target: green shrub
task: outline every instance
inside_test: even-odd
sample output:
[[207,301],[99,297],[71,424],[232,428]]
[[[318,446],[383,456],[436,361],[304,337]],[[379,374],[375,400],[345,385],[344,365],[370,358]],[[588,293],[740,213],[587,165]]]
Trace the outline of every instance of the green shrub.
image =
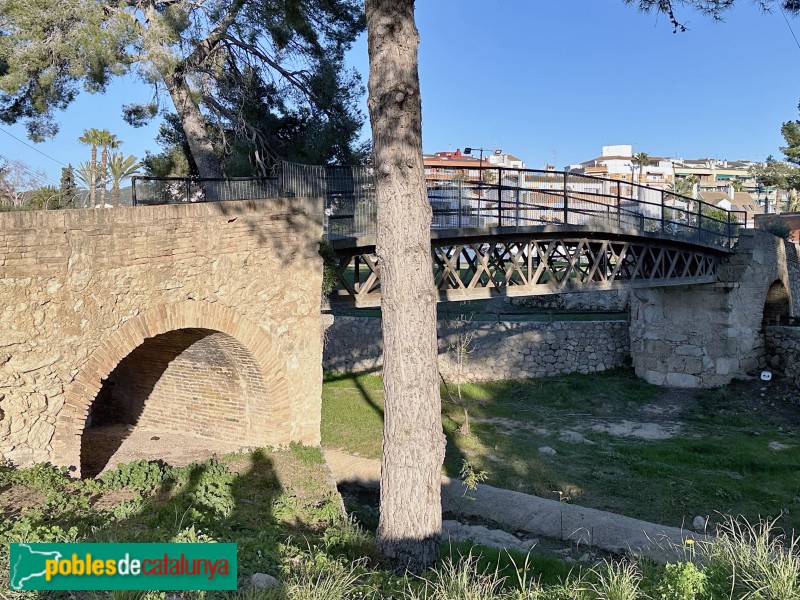
[[327,297],[333,290],[338,280],[338,261],[335,252],[327,238],[320,239],[319,255],[323,258],[323,271],[322,294]]
[[667,564],[657,587],[653,600],[695,600],[702,597],[707,587],[707,575],[693,563],[689,562]]
[[140,460],[129,463],[122,464],[112,471],[104,473],[99,479],[108,489],[120,489],[124,488],[147,492],[156,490],[163,482],[172,477],[171,469],[154,462]]
[[782,239],[788,240],[790,237],[791,229],[787,223],[781,218],[776,216],[772,216],[759,221],[759,228],[772,234]]

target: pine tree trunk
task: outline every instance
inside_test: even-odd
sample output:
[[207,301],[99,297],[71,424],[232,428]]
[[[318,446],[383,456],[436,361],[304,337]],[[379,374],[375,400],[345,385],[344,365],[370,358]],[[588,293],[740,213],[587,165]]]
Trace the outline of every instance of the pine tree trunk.
[[213,145],[206,129],[206,121],[199,107],[191,96],[183,81],[173,75],[164,77],[164,82],[180,118],[190,151],[198,170],[200,178],[223,178],[224,174],[219,159],[213,151]]
[[438,560],[441,529],[441,468],[446,444],[441,423],[441,402],[437,378],[436,299],[430,245],[431,210],[427,197],[422,159],[421,116],[417,55],[419,37],[414,20],[414,0],[366,0],[370,63],[369,102],[376,173],[377,216],[377,253],[381,276],[382,320],[383,324],[385,408],[379,525],[376,539],[383,558],[393,570],[420,572]]

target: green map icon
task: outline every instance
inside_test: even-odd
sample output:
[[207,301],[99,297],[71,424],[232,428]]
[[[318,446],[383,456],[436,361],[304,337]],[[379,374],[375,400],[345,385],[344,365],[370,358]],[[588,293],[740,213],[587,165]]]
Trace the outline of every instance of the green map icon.
[[48,560],[57,560],[62,558],[62,553],[55,551],[44,551],[34,550],[28,543],[11,544],[10,571],[10,588],[13,590],[20,590],[30,585],[29,580],[45,577],[45,562]]

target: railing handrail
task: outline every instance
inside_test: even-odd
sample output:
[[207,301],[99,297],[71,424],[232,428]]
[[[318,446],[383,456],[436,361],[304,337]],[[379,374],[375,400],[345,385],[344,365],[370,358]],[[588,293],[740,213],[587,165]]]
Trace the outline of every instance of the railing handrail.
[[[728,210],[699,199],[630,181],[571,171],[559,171],[482,165],[473,167],[438,165],[425,167],[425,178],[429,199],[435,203],[433,228],[489,227],[538,223],[574,225],[587,220],[602,218],[619,226],[637,228],[645,232],[655,232],[696,242],[731,248],[741,226],[746,223],[746,212]],[[243,177],[215,178],[135,176],[131,181],[135,200],[137,183],[154,182],[153,203],[255,198],[265,190],[245,182],[271,183],[277,195],[324,195],[326,199],[326,233],[331,236],[360,237],[375,231],[375,204],[373,172],[372,167],[314,166],[283,162],[274,177]],[[223,183],[231,186],[205,188],[203,183]]]

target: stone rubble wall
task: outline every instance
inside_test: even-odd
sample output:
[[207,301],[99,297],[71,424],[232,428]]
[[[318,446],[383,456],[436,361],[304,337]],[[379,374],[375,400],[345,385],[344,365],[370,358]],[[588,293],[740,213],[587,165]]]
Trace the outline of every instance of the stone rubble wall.
[[790,289],[792,300],[793,316],[800,316],[800,243],[785,242]]
[[762,326],[767,291],[774,282],[780,281],[791,294],[786,246],[779,238],[759,230],[745,230],[740,236],[735,253],[724,259],[718,270],[718,283],[633,290],[631,302],[631,354],[637,375],[654,384],[689,388],[712,387],[727,384],[737,375],[743,375],[763,365],[765,360],[765,347]]
[[800,387],[800,327],[785,327],[771,326],[766,328],[767,365],[779,374],[791,379]]
[[[460,374],[464,381],[482,381],[551,376],[574,372],[585,373],[597,372],[623,365],[629,352],[628,323],[623,321],[561,322],[479,322],[463,323],[439,320],[438,325],[439,370],[447,381],[456,381]],[[323,369],[335,372],[379,372],[382,366],[381,319],[376,317],[327,316],[327,325],[323,355]],[[471,336],[470,351],[461,368],[458,364],[455,347],[465,336]]]
[[516,297],[509,297],[505,299],[511,305],[554,310],[570,310],[603,312],[614,311],[622,312],[629,308],[630,300],[630,289],[609,290],[588,292],[569,292],[558,294]]
[[260,437],[265,445],[293,442],[319,443],[321,380],[320,296],[322,268],[317,250],[322,231],[322,199],[282,198],[247,201],[96,209],[0,213],[0,459],[23,465],[44,461],[74,467],[79,460],[82,430],[91,413],[91,404],[116,366],[147,339],[178,329],[197,327],[222,332],[236,339],[255,358],[271,394],[259,407],[261,420],[270,426]]

